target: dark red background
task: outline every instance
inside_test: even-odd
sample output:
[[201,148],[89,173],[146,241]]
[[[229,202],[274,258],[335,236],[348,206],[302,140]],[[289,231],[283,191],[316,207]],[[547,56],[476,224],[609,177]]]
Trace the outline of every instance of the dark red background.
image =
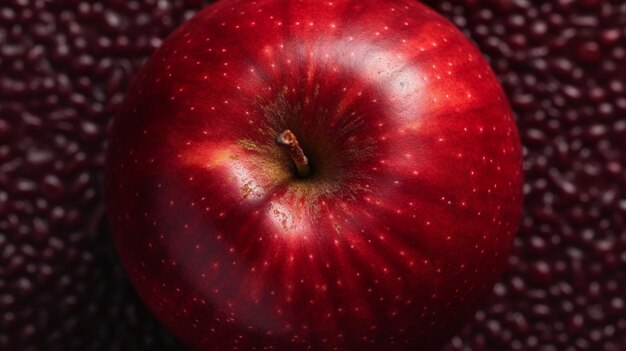
[[[0,3],[0,350],[184,350],[149,314],[132,290],[116,258],[103,217],[101,181],[106,128],[132,78],[145,59],[178,24],[204,5],[204,1],[123,0],[85,1],[6,0]],[[525,215],[506,272],[472,322],[448,345],[447,350],[626,350],[626,5],[623,1],[581,0],[478,0],[428,1],[431,5],[464,30],[486,54],[502,82],[516,112],[524,146],[526,177]]]

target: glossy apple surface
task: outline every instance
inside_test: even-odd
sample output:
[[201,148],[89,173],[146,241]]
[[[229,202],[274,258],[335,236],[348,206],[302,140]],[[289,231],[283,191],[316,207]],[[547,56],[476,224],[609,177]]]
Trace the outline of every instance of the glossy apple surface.
[[[281,1],[275,0],[237,1],[225,0],[206,8],[169,37],[141,71],[112,127],[107,163],[106,189],[109,218],[119,254],[138,291],[159,319],[189,345],[199,350],[344,350],[433,350],[445,341],[470,314],[498,276],[518,224],[522,198],[521,148],[510,107],[487,63],[467,39],[443,18],[416,1]],[[292,130],[310,163],[311,174],[299,177],[288,152],[274,141],[284,130]]]

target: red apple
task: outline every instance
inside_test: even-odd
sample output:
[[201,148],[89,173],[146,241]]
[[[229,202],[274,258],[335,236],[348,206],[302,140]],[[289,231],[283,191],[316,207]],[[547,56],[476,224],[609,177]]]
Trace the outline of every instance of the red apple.
[[413,0],[253,1],[224,0],[205,9],[170,36],[142,70],[113,124],[108,155],[106,185],[108,209],[113,235],[122,260],[139,293],[162,322],[189,345],[199,350],[349,350],[353,351],[432,350],[441,345],[472,312],[498,276],[517,228],[522,200],[521,147],[510,107],[493,73],[479,52],[454,26],[423,5]]

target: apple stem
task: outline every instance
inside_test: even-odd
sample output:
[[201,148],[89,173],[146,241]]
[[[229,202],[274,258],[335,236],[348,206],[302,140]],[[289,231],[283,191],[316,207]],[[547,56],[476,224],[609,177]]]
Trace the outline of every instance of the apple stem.
[[308,159],[301,148],[295,135],[293,132],[287,129],[278,135],[275,140],[276,144],[284,147],[288,150],[291,157],[296,167],[298,176],[302,178],[306,177],[310,174],[311,170]]

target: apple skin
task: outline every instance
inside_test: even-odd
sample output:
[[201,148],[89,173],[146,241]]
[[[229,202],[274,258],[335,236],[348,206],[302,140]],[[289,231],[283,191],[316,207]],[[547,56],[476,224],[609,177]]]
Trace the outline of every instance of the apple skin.
[[[470,316],[499,275],[517,228],[521,210],[523,177],[521,147],[511,109],[493,73],[479,52],[455,27],[421,3],[406,0],[254,1],[222,1],[210,6],[177,29],[142,69],[113,123],[109,141],[105,185],[108,215],[119,256],[139,293],[157,317],[183,341],[197,350],[340,350],[435,350]],[[312,176],[298,179],[289,155],[273,141],[285,128],[293,131],[311,162]]]

